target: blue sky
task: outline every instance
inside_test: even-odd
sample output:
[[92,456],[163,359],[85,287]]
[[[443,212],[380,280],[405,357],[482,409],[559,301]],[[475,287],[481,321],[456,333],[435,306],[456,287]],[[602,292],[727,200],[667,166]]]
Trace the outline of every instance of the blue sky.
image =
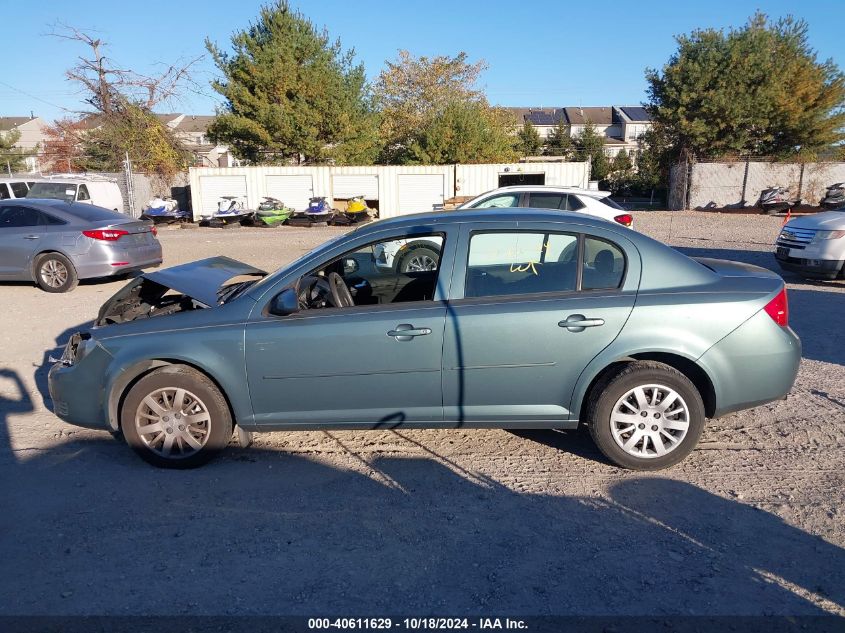
[[[491,103],[528,106],[635,104],[645,100],[644,68],[662,66],[674,49],[673,35],[701,27],[725,28],[742,24],[757,8],[774,17],[793,14],[808,20],[812,45],[823,59],[830,58],[845,67],[845,50],[841,28],[842,0],[779,1],[707,0],[577,2],[558,0],[505,1],[493,0],[390,0],[294,0],[292,4],[348,47],[354,47],[371,78],[403,47],[418,55],[454,54],[464,49],[472,60],[485,59],[490,67],[481,79]],[[123,67],[150,74],[158,63],[204,54],[203,41],[207,36],[225,47],[232,32],[246,26],[258,14],[259,0],[146,0],[137,4],[88,0],[28,2],[0,0],[5,28],[0,47],[4,70],[0,75],[0,116],[27,115],[31,110],[49,120],[84,107],[74,86],[67,82],[62,73],[84,49],[73,43],[47,36],[57,20],[97,33],[110,44],[109,55]],[[215,70],[208,57],[197,68],[196,78],[203,86],[199,91],[159,109],[211,115],[220,99],[207,85]]]

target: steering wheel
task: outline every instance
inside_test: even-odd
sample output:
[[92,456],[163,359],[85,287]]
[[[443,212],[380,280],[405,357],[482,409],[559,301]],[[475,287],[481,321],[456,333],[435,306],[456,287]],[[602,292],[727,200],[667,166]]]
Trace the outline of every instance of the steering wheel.
[[337,307],[350,307],[354,306],[354,301],[352,296],[342,277],[337,272],[330,272],[327,278],[333,304]]
[[301,309],[309,309],[325,307],[349,307],[354,306],[354,301],[348,288],[339,274],[332,272],[325,277],[315,275],[303,278],[300,284],[299,303]]

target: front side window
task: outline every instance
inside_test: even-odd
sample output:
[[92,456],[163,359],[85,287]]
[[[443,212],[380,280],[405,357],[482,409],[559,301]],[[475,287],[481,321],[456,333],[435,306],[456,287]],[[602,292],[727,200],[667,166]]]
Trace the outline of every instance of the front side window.
[[578,261],[577,256],[578,238],[575,234],[513,231],[505,232],[475,233],[470,241],[465,292],[465,297],[475,297],[552,292],[567,292],[576,290]]
[[0,230],[4,228],[16,228],[38,226],[41,222],[40,213],[36,210],[24,207],[14,206],[0,207]]
[[78,195],[77,199],[80,201],[86,201],[90,200],[90,196],[86,185],[80,185],[78,191]]
[[7,185],[7,183],[0,183],[0,199],[11,199],[11,194]]
[[507,208],[518,207],[521,194],[517,193],[508,194],[493,196],[482,201],[473,206],[473,208],[481,209],[488,208]]
[[624,276],[625,268],[625,258],[620,248],[607,241],[590,237],[586,237],[585,242],[582,281],[582,290],[605,289],[614,289],[620,287]]
[[376,241],[350,251],[302,277],[298,285],[300,309],[343,308],[371,305],[383,305],[409,302],[432,301],[435,294],[445,238],[443,234],[432,233],[427,235],[399,236],[395,239]]

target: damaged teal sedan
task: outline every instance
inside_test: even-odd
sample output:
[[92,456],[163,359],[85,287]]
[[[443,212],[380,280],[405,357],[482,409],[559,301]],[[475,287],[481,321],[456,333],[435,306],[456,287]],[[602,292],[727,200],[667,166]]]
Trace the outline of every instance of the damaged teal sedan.
[[[156,466],[183,468],[202,465],[238,437],[245,446],[254,432],[329,429],[441,428],[572,429],[585,424],[603,454],[617,466],[651,471],[676,464],[694,449],[708,419],[785,397],[794,383],[800,363],[800,342],[789,326],[784,280],[769,270],[735,262],[690,258],[640,233],[583,215],[529,209],[423,213],[370,223],[325,244],[272,274],[222,256],[146,274],[132,281],[103,305],[92,328],[74,334],[50,371],[49,384],[56,415],[75,425],[119,432],[140,456]],[[424,252],[425,267],[392,266],[383,256],[389,250],[399,262]]]

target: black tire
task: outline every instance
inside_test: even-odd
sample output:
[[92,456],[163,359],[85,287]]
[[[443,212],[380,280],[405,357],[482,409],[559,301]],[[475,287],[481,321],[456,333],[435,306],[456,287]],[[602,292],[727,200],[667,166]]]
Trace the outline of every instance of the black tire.
[[[182,469],[193,468],[205,464],[226,447],[233,435],[233,422],[227,402],[218,388],[208,377],[192,368],[181,365],[171,365],[156,369],[142,377],[126,394],[121,411],[121,429],[128,444],[143,459],[156,467]],[[176,413],[176,403],[171,401],[171,408],[164,412],[157,423],[162,427],[158,437],[158,432],[140,434],[136,424],[136,415],[145,410],[152,410],[143,402],[149,395],[163,408],[157,394],[161,390],[170,390],[185,389],[187,401],[180,413]],[[189,452],[184,449],[187,443],[184,439],[186,425],[189,432],[199,432],[205,429],[205,434],[192,436],[195,442],[201,443],[196,437],[206,438],[200,448]],[[206,415],[208,421],[192,425],[178,424],[187,420],[186,415]],[[165,445],[169,440],[171,456],[163,456]],[[194,414],[185,413],[192,410]]]
[[[439,264],[440,252],[429,247],[425,246],[411,246],[401,257],[397,265],[397,271],[400,273],[419,272],[423,270],[435,270]],[[435,262],[435,268],[417,268],[414,266],[415,262],[425,262],[429,260]]]
[[[703,431],[705,423],[705,411],[701,395],[693,384],[685,375],[668,365],[651,361],[631,362],[619,371],[604,378],[593,389],[587,409],[587,423],[591,436],[601,452],[616,465],[633,470],[653,471],[667,468],[681,461],[695,448]],[[612,415],[617,404],[623,397],[635,388],[648,385],[660,385],[675,391],[686,405],[688,427],[678,444],[663,455],[650,457],[638,457],[627,452],[614,437]],[[648,410],[645,417],[640,410],[643,420],[650,423],[652,429],[659,423],[658,437],[663,431],[662,424],[670,420],[654,420]],[[655,454],[654,438],[635,443],[633,450],[639,445],[644,449],[650,446]],[[639,423],[636,428],[643,429],[643,423]],[[669,404],[670,411],[678,408]],[[628,439],[637,431],[633,428]],[[680,433],[669,429],[668,434]],[[659,412],[654,417],[661,418]],[[661,444],[665,443],[661,436]]]
[[36,259],[33,266],[33,274],[35,282],[42,290],[52,293],[64,293],[73,290],[78,284],[79,280],[75,268],[70,260],[60,253],[50,252],[39,255]]

